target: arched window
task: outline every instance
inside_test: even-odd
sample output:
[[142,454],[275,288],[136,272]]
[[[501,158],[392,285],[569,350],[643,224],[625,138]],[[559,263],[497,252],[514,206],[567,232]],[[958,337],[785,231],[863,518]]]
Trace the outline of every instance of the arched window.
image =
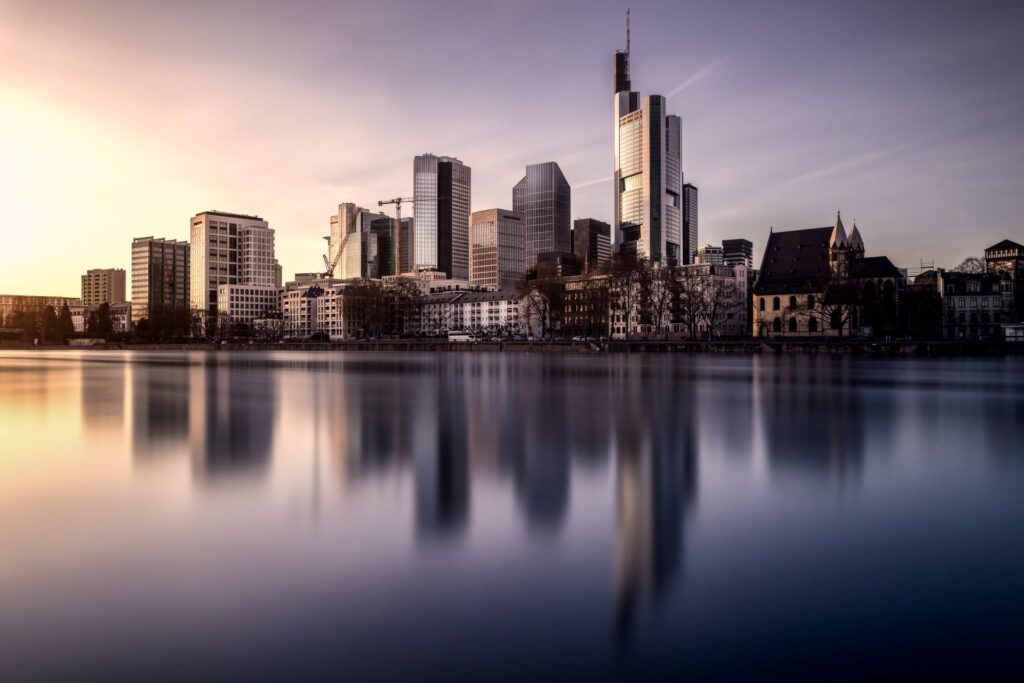
[[814,294],[809,294],[807,298],[807,303],[808,309],[809,309],[813,310],[815,306],[815,298]]
[[788,322],[788,328],[789,332],[793,333],[797,332],[797,322],[795,318],[790,318]]
[[780,300],[778,296],[774,297],[773,298],[773,310],[778,311],[780,308]]
[[[775,318],[772,323],[773,332],[779,333],[782,331],[781,318]],[[776,303],[778,300],[776,297]]]
[[818,327],[816,318],[811,317],[808,322],[808,331],[812,333],[816,333],[818,331]]
[[789,305],[790,309],[796,309],[797,307],[797,298],[794,296],[790,296],[789,301]]
[[759,301],[759,310],[761,311],[765,311],[765,298],[760,296]]

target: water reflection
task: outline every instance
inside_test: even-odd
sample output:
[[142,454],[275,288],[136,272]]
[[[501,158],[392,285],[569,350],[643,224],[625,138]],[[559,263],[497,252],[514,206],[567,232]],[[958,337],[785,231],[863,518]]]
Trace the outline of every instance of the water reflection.
[[[1017,637],[1021,631],[1006,620],[1022,609],[1012,577],[1024,575],[1024,554],[1012,540],[1023,527],[1024,374],[1020,362],[880,361],[803,357],[572,356],[533,354],[108,354],[0,357],[0,422],[7,446],[0,456],[0,642],[22,643],[0,651],[0,670],[92,674],[83,661],[113,662],[112,669],[146,679],[137,652],[159,671],[180,673],[181,652],[208,652],[194,664],[203,672],[251,675],[280,670],[282,660],[355,678],[486,678],[497,669],[518,680],[536,678],[539,670],[590,679],[606,676],[602,656],[636,665],[636,678],[665,679],[688,667],[768,665],[812,651],[840,657],[851,642],[885,656],[922,634],[921,623],[986,624]],[[245,665],[221,660],[242,641],[259,643]],[[92,659],[54,660],[41,654],[75,645]],[[836,624],[831,639],[809,633],[808,624]],[[459,650],[457,665],[436,656]],[[125,581],[136,600],[120,600]],[[100,608],[110,622],[95,626]]]

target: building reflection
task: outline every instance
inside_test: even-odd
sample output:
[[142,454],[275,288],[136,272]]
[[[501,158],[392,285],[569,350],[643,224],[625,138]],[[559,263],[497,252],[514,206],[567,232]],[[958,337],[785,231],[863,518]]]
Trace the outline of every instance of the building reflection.
[[184,364],[147,362],[140,359],[129,364],[131,395],[131,416],[133,457],[138,463],[165,455],[182,454],[187,450],[189,424],[190,374],[188,366]]
[[861,471],[864,449],[865,409],[861,389],[855,385],[850,366],[841,359],[792,357],[779,359],[754,376],[765,443],[771,472],[785,476],[802,476],[829,482],[841,488],[858,477]]
[[190,406],[189,423],[193,474],[196,480],[205,483],[215,483],[241,477],[263,476],[269,470],[276,411],[276,387],[273,368],[258,364],[232,362],[213,357],[202,364],[191,367]]
[[677,580],[683,564],[686,524],[695,507],[698,489],[697,412],[693,382],[686,378],[669,374],[651,376],[638,366],[621,375],[614,413],[616,446],[616,490],[615,629],[618,640],[628,642],[638,613],[645,604],[655,604],[663,600]]
[[125,365],[120,362],[84,362],[81,366],[81,399],[83,428],[88,432],[106,432],[118,430],[124,421],[125,393]]
[[417,415],[414,430],[415,511],[417,537],[424,540],[450,539],[460,536],[468,526],[470,505],[470,485],[465,378],[462,364],[455,362],[440,362],[434,379],[417,382]]

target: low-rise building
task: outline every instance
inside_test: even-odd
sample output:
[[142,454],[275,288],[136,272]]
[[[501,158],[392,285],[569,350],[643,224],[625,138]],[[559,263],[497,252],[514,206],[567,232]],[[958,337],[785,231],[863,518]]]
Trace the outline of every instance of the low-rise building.
[[222,284],[218,286],[217,303],[218,316],[226,316],[235,325],[251,326],[255,320],[274,316],[280,313],[283,289],[274,286],[239,284]]
[[943,338],[957,340],[999,339],[1003,334],[1003,326],[1014,322],[1015,296],[1015,283],[1004,273],[966,273],[936,269],[922,273],[915,278],[914,288],[937,291],[941,299],[941,328]]
[[0,327],[16,327],[15,314],[21,312],[41,313],[48,306],[52,306],[58,314],[64,305],[71,307],[82,306],[81,299],[72,297],[25,295],[0,295]]

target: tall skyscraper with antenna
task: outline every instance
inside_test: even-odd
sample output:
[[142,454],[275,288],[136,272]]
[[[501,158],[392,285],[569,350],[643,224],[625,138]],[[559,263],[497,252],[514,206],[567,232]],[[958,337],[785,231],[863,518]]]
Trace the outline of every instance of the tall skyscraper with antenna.
[[672,264],[683,262],[682,245],[682,184],[681,117],[666,114],[666,98],[659,95],[649,95],[641,100],[639,94],[631,89],[630,58],[630,15],[627,9],[626,22],[626,49],[615,53],[614,68],[614,164],[615,200],[612,236],[614,251],[632,251],[657,263]]

